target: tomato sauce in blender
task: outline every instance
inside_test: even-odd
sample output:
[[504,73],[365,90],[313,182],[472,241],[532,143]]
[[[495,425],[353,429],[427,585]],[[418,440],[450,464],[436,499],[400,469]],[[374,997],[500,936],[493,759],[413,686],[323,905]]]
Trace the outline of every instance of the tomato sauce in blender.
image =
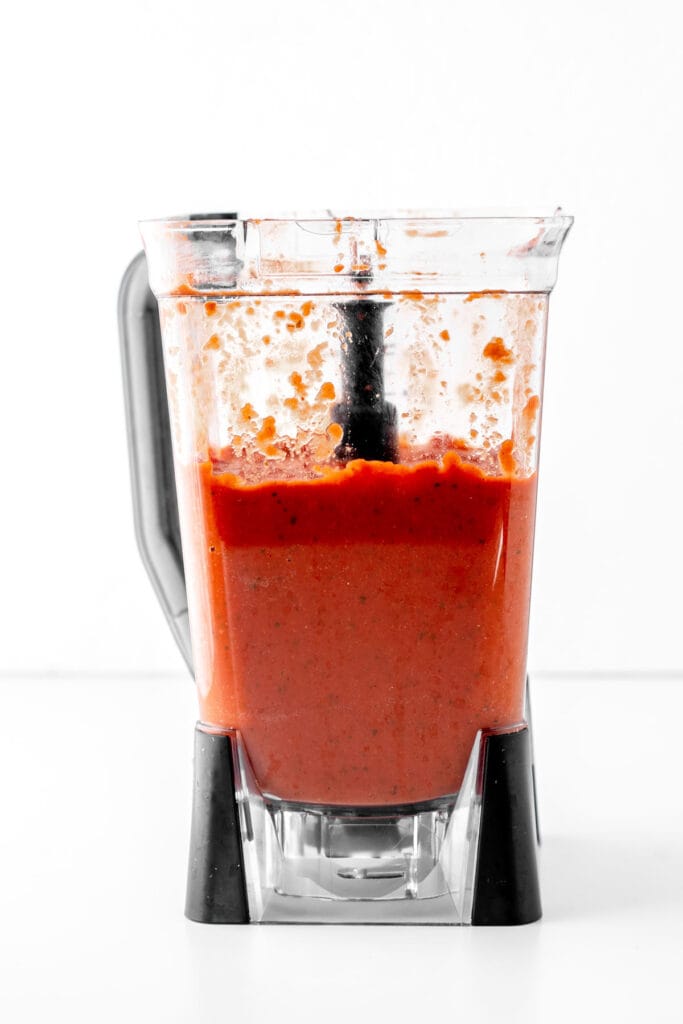
[[355,460],[316,478],[248,483],[208,461],[193,467],[191,486],[204,527],[192,532],[194,550],[187,553],[201,569],[208,595],[194,611],[193,625],[202,721],[213,728],[241,730],[260,789],[277,798],[305,803],[362,806],[409,804],[451,795],[459,790],[477,729],[515,726],[522,721],[537,476],[517,477],[509,443],[493,470],[468,449],[402,454],[400,463]]

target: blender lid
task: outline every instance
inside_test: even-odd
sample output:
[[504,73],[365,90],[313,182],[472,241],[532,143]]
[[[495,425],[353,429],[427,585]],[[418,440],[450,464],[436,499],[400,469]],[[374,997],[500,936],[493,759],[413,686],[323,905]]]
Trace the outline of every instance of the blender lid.
[[203,214],[140,222],[140,227],[148,257],[151,287],[158,297],[166,295],[333,294],[379,295],[383,293],[500,291],[511,292],[549,292],[556,282],[559,251],[574,220],[558,209],[549,215],[456,211],[384,212],[366,216],[333,216],[329,211],[285,217],[248,217],[229,214]]

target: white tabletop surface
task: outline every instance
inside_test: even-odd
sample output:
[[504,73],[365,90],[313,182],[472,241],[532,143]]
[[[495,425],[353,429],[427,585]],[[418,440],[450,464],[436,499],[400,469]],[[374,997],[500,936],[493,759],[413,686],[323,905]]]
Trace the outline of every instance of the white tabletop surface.
[[541,872],[544,918],[539,924],[515,929],[462,928],[266,926],[199,926],[183,919],[195,702],[191,682],[181,678],[0,678],[0,1020],[9,1024],[26,1021],[111,1022],[361,1022],[465,1021],[518,1022],[683,1022],[683,712],[683,678],[642,678],[535,677],[532,689],[542,831]]

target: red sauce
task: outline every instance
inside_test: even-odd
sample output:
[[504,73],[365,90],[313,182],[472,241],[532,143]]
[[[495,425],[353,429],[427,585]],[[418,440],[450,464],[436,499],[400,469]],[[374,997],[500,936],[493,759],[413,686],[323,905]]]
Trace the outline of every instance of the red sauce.
[[514,726],[522,720],[536,480],[516,478],[511,446],[501,446],[498,475],[486,475],[464,450],[403,465],[357,461],[317,479],[270,481],[249,485],[208,462],[197,467],[188,496],[196,509],[190,560],[195,565],[197,589],[207,588],[210,600],[193,626],[202,721],[217,727],[241,729],[260,787],[279,798],[318,803],[374,805],[426,800],[458,791],[477,729]]

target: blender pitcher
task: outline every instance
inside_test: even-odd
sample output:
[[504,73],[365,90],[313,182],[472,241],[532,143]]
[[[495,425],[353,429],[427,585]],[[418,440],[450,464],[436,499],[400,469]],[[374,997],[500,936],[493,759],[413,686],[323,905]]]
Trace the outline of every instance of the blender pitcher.
[[194,800],[186,914],[205,922],[333,922],[518,924],[540,918],[529,732],[525,704],[526,658],[547,307],[562,243],[573,221],[559,212],[547,217],[396,216],[259,220],[223,214],[142,223],[144,248],[124,277],[119,308],[138,539],[144,560],[198,688]]

